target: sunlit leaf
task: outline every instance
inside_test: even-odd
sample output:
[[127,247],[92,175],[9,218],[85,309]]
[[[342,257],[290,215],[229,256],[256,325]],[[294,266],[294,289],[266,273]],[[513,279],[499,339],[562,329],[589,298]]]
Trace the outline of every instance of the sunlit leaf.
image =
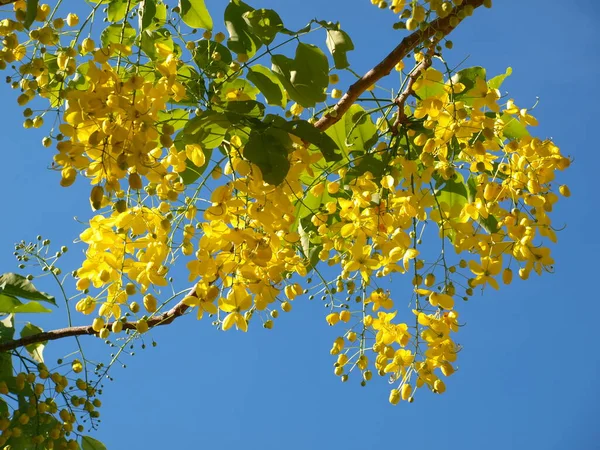
[[108,4],[107,11],[107,17],[109,22],[119,22],[124,19],[127,13],[128,4],[128,0],[111,0]]
[[490,89],[499,89],[506,78],[512,74],[512,68],[510,67],[509,66],[504,74],[497,75],[488,81],[488,85]]
[[105,28],[101,35],[101,41],[103,46],[107,46],[112,43],[120,43],[131,46],[134,42],[136,37],[136,31],[128,22],[124,22],[124,24],[112,24]]
[[225,114],[208,111],[199,116],[195,117],[188,121],[183,130],[184,134],[183,144],[190,144],[195,143],[199,144],[204,148],[210,149],[218,147],[222,143],[225,136],[231,125]]
[[263,94],[269,105],[278,106],[285,108],[287,101],[284,86],[276,75],[269,68],[257,64],[247,68],[248,70],[247,79],[255,85],[260,91]]
[[227,29],[229,36],[227,43],[228,48],[238,54],[244,54],[251,58],[262,45],[261,39],[256,35],[248,23],[244,18],[244,14],[254,11],[254,9],[240,0],[236,0],[229,3],[225,10],[224,15],[225,25]]
[[264,45],[268,45],[273,41],[278,32],[279,32],[284,28],[283,23],[279,15],[274,10],[268,9],[257,9],[259,10],[254,10],[244,13],[244,18],[250,26],[253,33],[260,38]]
[[506,138],[511,139],[517,140],[530,135],[530,134],[525,125],[516,118],[510,114],[504,113],[501,117],[502,122],[504,123],[503,134]]
[[346,152],[355,151],[362,151],[370,149],[377,139],[377,130],[369,114],[359,105],[355,104],[350,107],[342,119],[329,128],[326,132],[337,144],[338,146]]
[[81,442],[82,450],[107,450],[106,446],[104,444],[97,440],[89,436],[83,436],[81,440]]
[[327,35],[326,44],[333,57],[336,70],[337,69],[343,69],[348,67],[349,63],[347,57],[347,52],[354,50],[354,45],[349,35],[345,32],[341,30],[327,30]]
[[205,5],[204,0],[179,0],[180,16],[185,24],[192,28],[201,28],[209,30],[212,30],[213,26],[213,21]]
[[197,43],[193,53],[194,57],[194,61],[201,70],[209,74],[214,75],[220,72],[226,72],[232,60],[232,55],[228,48],[221,44],[214,41],[206,40],[200,40]]
[[52,311],[41,304],[35,301],[24,303],[20,301],[15,297],[8,295],[0,293],[0,313],[4,314],[21,313],[48,313]]
[[468,193],[467,186],[464,181],[464,179],[460,173],[456,173],[454,177],[446,181],[440,191],[436,193],[438,203],[442,206],[444,205],[451,210],[462,210],[462,209],[468,201]]
[[159,53],[156,48],[156,44],[160,44],[165,46],[171,50],[175,50],[175,47],[170,31],[164,28],[162,28],[155,30],[144,30],[141,34],[141,47],[145,54],[153,61],[162,60],[166,57]]
[[[40,363],[44,363],[43,355],[43,351],[47,342],[47,341],[37,343],[28,345],[27,344],[26,349],[33,359]],[[35,325],[28,323],[22,328],[20,334],[22,338],[35,335],[43,332],[43,330]]]
[[43,301],[56,305],[56,302],[54,297],[46,293],[37,290],[31,281],[27,280],[27,278],[19,274],[11,273],[6,273],[0,276],[0,294],[6,294],[29,300]]

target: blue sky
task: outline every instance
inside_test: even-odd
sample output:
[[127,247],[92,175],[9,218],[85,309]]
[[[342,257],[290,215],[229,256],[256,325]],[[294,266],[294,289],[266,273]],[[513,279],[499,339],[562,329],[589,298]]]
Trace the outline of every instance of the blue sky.
[[[598,50],[600,12],[593,0],[566,2],[553,0],[496,1],[493,10],[480,9],[453,34],[454,48],[445,57],[455,64],[468,57],[465,67],[481,64],[493,76],[512,66],[513,74],[502,87],[520,105],[528,107],[541,99],[533,114],[539,119],[536,135],[551,138],[576,161],[558,180],[569,185],[574,196],[559,202],[553,215],[556,226],[566,225],[553,249],[556,273],[518,281],[496,293],[489,290],[459,308],[464,326],[458,336],[464,348],[459,357],[459,371],[448,380],[446,394],[435,396],[422,390],[413,404],[388,405],[388,384],[382,379],[362,389],[356,376],[344,385],[334,376],[329,347],[337,333],[325,324],[322,304],[296,300],[293,312],[279,319],[271,332],[255,326],[248,334],[218,332],[207,322],[188,317],[150,334],[158,343],[157,348],[135,349],[135,356],[122,358],[127,368],[112,371],[115,381],[104,386],[101,428],[94,434],[111,449],[209,448],[362,449],[389,447],[480,449],[600,449],[599,402],[600,352],[597,347],[597,290],[598,220],[597,173],[592,154],[597,151],[600,57]],[[41,147],[42,132],[24,130],[15,94],[3,83],[0,92],[5,103],[0,111],[4,148],[4,169],[0,184],[3,207],[0,246],[0,271],[14,271],[13,242],[33,239],[41,233],[57,245],[71,245],[65,267],[75,268],[84,247],[70,243],[84,228],[73,216],[85,217],[89,187],[82,182],[67,190],[58,186],[59,175],[47,169],[54,150]],[[399,42],[403,33],[391,30],[392,14],[374,8],[368,0],[304,0],[300,2],[256,0],[251,6],[276,8],[288,28],[299,28],[312,18],[339,20],[357,47],[349,56],[355,70],[362,73],[375,64]],[[224,0],[206,1],[214,15],[216,31],[224,31],[221,19]],[[71,351],[74,343],[50,345],[45,354],[50,361]],[[64,324],[55,317],[34,318],[46,328]],[[96,356],[109,351],[91,338],[85,338]]]

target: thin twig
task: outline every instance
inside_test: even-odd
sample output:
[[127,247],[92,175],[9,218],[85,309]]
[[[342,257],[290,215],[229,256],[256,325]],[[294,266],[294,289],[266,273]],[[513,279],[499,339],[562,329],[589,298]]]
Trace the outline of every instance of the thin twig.
[[324,131],[340,120],[356,100],[370,87],[393,70],[397,63],[402,60],[419,45],[431,39],[439,32],[446,36],[453,31],[460,22],[458,14],[468,7],[477,8],[484,4],[484,0],[464,0],[460,6],[456,6],[446,17],[434,20],[423,30],[416,31],[403,39],[399,45],[378,64],[352,85],[333,108],[319,119],[313,126]]
[[438,42],[433,42],[428,51],[424,56],[422,61],[411,71],[407,77],[406,87],[394,101],[398,108],[397,117],[392,127],[392,132],[394,135],[398,133],[398,128],[406,121],[407,117],[404,110],[405,104],[409,97],[414,93],[413,88],[414,84],[421,75],[431,66],[436,44]]

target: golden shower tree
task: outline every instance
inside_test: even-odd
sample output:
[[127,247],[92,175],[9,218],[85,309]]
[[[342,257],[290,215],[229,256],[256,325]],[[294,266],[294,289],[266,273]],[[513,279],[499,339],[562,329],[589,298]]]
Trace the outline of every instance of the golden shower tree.
[[[453,71],[445,62],[444,50],[453,47],[448,35],[464,20],[475,20],[479,6],[491,7],[489,0],[371,0],[396,15],[399,45],[362,76],[351,70],[348,53],[354,49],[351,38],[337,23],[314,20],[300,30],[289,30],[275,10],[255,8],[239,0],[231,0],[224,12],[225,33],[213,33],[213,19],[202,0],[105,0],[78,5],[79,16],[59,0],[44,5],[37,0],[2,0],[0,63],[23,111],[25,128],[39,128],[52,121],[42,145],[55,148],[52,166],[62,187],[88,190],[93,216],[79,238],[86,247],[85,258],[72,274],[64,276],[57,264],[66,247],[51,255],[48,240],[16,244],[21,269],[35,266],[57,281],[63,308],[89,317],[89,324],[44,331],[31,323],[15,331],[14,314],[50,312],[57,299],[35,288],[32,275],[5,273],[0,280],[0,448],[105,448],[87,433],[81,418],[94,425],[99,413],[98,385],[114,361],[93,367],[84,355],[85,335],[118,340],[123,347],[154,327],[174,324],[180,316],[192,314],[224,330],[272,327],[280,311],[289,312],[297,299],[322,297],[329,306],[325,320],[340,331],[331,348],[337,377],[358,376],[363,385],[380,376],[393,380],[389,402],[411,401],[422,387],[441,395],[456,366],[458,319],[455,303],[488,285],[495,289],[512,281],[514,271],[521,279],[550,270],[553,262],[547,243],[557,241],[549,216],[560,195],[569,196],[568,187],[555,185],[555,173],[570,164],[552,141],[529,134],[537,119],[498,90],[508,73],[488,78],[482,66]],[[74,356],[52,368],[44,363],[42,350],[50,341],[76,336]],[[399,308],[393,294],[379,286],[390,277],[409,279],[410,309]],[[187,288],[175,291],[171,274],[176,263],[188,274]],[[393,73],[397,83],[394,90],[378,90],[378,82]],[[321,35],[324,48],[305,42],[308,34]],[[355,77],[348,89],[335,88],[341,77]]]

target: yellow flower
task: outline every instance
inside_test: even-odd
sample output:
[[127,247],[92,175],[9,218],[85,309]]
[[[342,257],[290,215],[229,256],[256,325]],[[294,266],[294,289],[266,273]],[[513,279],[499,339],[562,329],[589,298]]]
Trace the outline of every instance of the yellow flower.
[[223,330],[227,330],[235,324],[237,328],[245,332],[248,328],[248,324],[247,321],[240,311],[246,310],[252,306],[252,298],[244,286],[237,284],[230,289],[226,298],[220,299],[219,308],[224,311],[229,313],[223,321]]
[[494,259],[487,257],[481,257],[481,265],[472,260],[469,263],[469,267],[472,273],[476,275],[476,278],[472,280],[472,285],[475,286],[489,283],[494,289],[498,290],[499,288],[498,282],[493,277],[498,275],[502,268],[502,261],[499,259]]

